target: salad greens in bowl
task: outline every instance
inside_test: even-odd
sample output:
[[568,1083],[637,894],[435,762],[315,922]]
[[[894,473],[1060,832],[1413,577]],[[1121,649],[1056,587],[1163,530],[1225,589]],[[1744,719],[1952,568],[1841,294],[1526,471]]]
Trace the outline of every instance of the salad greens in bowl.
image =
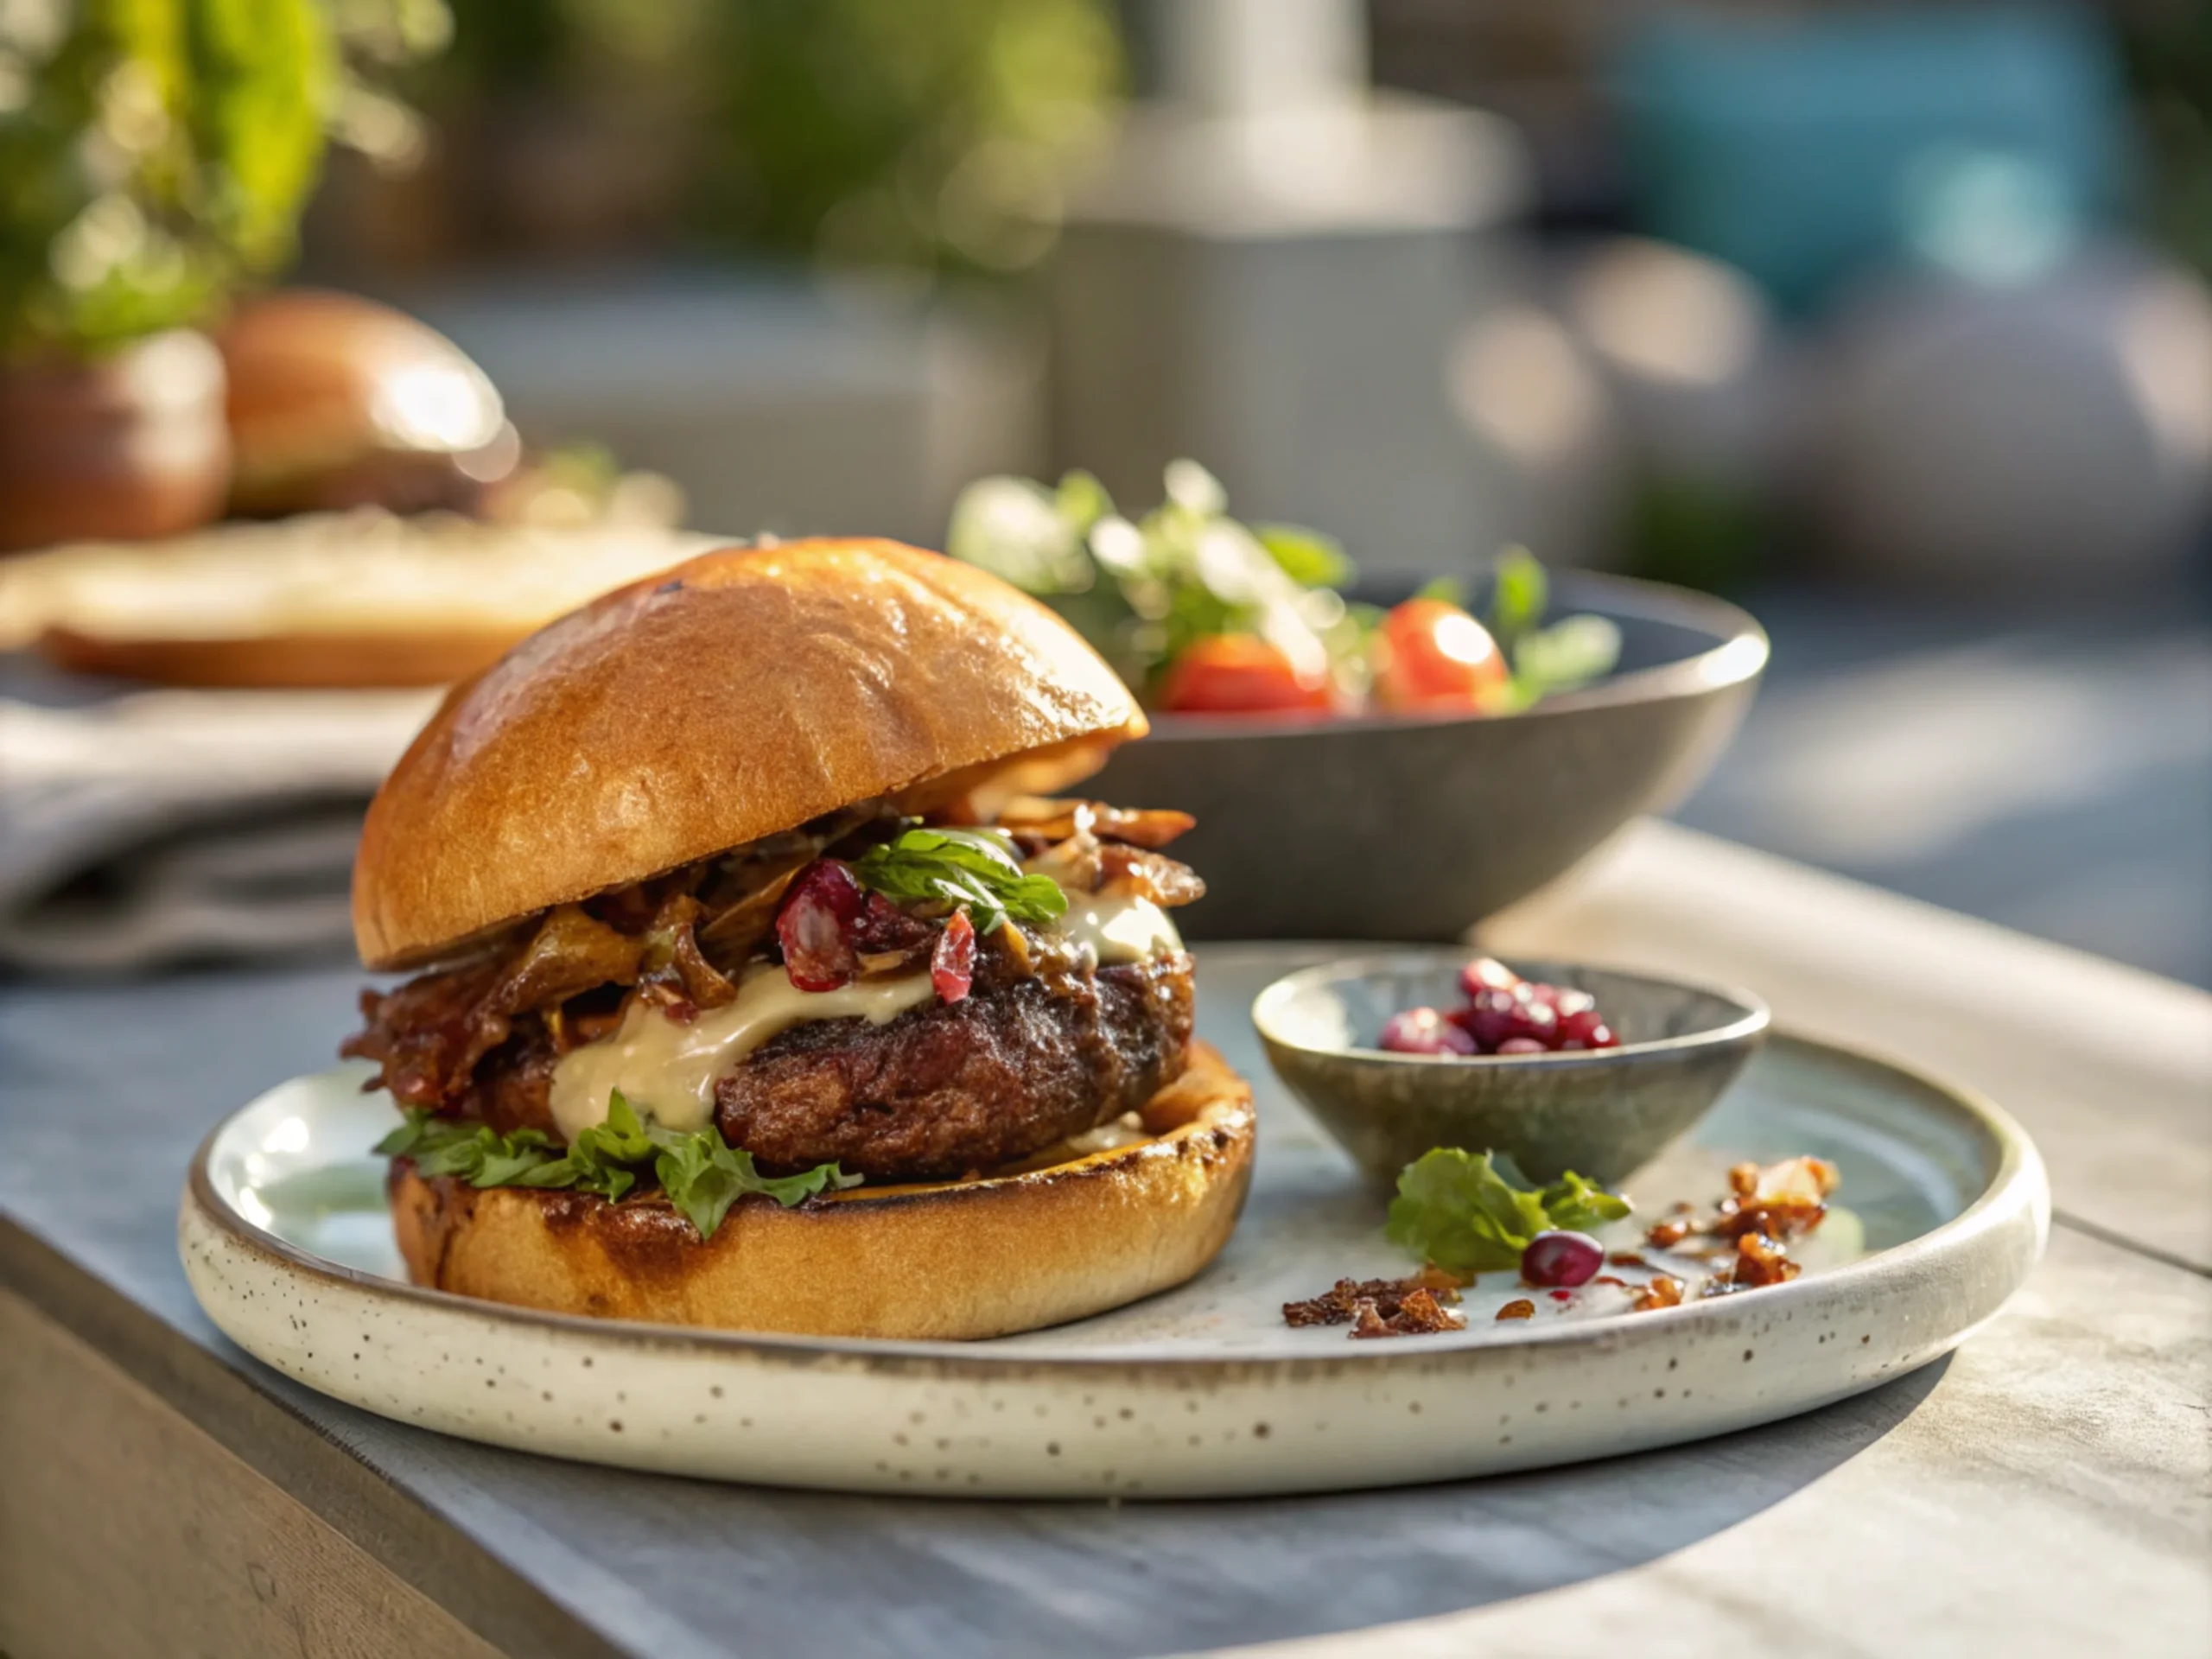
[[1198,822],[1184,843],[1208,876],[1208,895],[1177,914],[1190,938],[1447,939],[1566,871],[1638,813],[1666,809],[1699,783],[1740,722],[1766,662],[1768,641],[1755,620],[1723,600],[1657,584],[1576,571],[1547,571],[1526,553],[1509,550],[1480,580],[1396,593],[1361,586],[1352,552],[1316,532],[1230,519],[1220,485],[1192,462],[1168,468],[1166,500],[1136,520],[1122,516],[1094,479],[1071,473],[1056,486],[1000,477],[972,484],[955,508],[947,550],[995,571],[1069,618],[1137,691],[1152,717],[1152,735],[1118,750],[1091,788],[1103,798],[1187,810]]
[[1122,516],[1091,474],[1071,471],[1054,487],[1020,478],[988,477],[969,485],[956,505],[946,544],[952,556],[989,569],[1054,607],[1095,645],[1151,709],[1166,714],[1325,717],[1382,711],[1453,715],[1516,713],[1549,694],[1591,684],[1611,671],[1620,654],[1619,629],[1603,615],[1579,614],[1548,622],[1545,569],[1525,549],[1509,548],[1497,559],[1483,616],[1468,610],[1468,582],[1447,575],[1386,607],[1357,597],[1357,568],[1338,541],[1313,530],[1230,518],[1223,486],[1195,461],[1179,460],[1166,468],[1163,501],[1136,520]]

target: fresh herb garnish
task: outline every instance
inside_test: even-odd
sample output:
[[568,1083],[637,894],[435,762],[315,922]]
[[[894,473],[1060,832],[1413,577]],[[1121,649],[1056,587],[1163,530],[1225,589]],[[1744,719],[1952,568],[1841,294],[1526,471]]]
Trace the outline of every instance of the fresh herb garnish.
[[1543,566],[1525,548],[1507,548],[1497,561],[1486,626],[1513,668],[1511,682],[1499,705],[1500,712],[1527,709],[1548,695],[1574,690],[1605,678],[1618,664],[1622,644],[1620,630],[1610,619],[1592,614],[1573,614],[1545,626],[1549,603],[1549,582]]
[[1455,1148],[1434,1148],[1404,1168],[1389,1212],[1386,1235],[1391,1243],[1446,1270],[1468,1274],[1517,1268],[1526,1247],[1537,1234],[1552,1230],[1586,1230],[1630,1214],[1629,1202],[1571,1172],[1542,1189],[1529,1187],[1509,1158],[1487,1153],[1477,1155]]
[[1527,549],[1516,545],[1504,549],[1497,558],[1486,626],[1500,646],[1510,654],[1522,637],[1541,623],[1548,607],[1548,578],[1543,565]]
[[1049,875],[1026,873],[1007,843],[991,834],[969,830],[917,828],[906,830],[892,842],[873,848],[851,867],[860,883],[898,903],[938,901],[967,908],[978,934],[988,934],[1009,919],[1033,926],[1049,926],[1067,911],[1067,895]]
[[750,1152],[729,1147],[712,1126],[690,1134],[644,1123],[620,1090],[611,1093],[607,1122],[586,1128],[564,1152],[542,1131],[524,1128],[502,1135],[486,1125],[453,1120],[423,1109],[407,1109],[406,1122],[376,1145],[378,1155],[410,1157],[422,1174],[455,1176],[479,1188],[505,1186],[584,1191],[613,1201],[628,1193],[648,1166],[674,1206],[690,1220],[703,1239],[711,1238],[736,1198],[750,1192],[764,1193],[788,1209],[820,1192],[860,1184],[833,1162],[788,1177],[760,1176]]
[[1196,641],[1219,634],[1258,633],[1283,652],[1301,673],[1332,675],[1352,690],[1364,690],[1368,671],[1365,626],[1334,590],[1353,582],[1357,569],[1335,540],[1317,531],[1285,524],[1249,525],[1230,517],[1222,484],[1195,461],[1170,461],[1163,475],[1163,501],[1139,518],[1122,516],[1094,476],[1071,472],[1056,488],[1014,477],[984,478],[967,486],[956,505],[946,544],[953,556],[991,570],[1052,606],[1104,655],[1130,686],[1154,690],[1174,661]]

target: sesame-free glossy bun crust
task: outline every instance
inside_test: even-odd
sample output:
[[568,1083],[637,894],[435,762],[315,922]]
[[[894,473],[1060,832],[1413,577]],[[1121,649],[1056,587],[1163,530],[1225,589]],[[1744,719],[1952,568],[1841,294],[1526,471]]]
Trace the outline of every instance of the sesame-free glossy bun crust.
[[423,965],[541,909],[639,880],[876,796],[948,794],[995,773],[1020,789],[1053,790],[1096,770],[1112,744],[1146,729],[1132,696],[1103,661],[1058,617],[992,575],[932,553],[883,540],[810,540],[707,553],[598,600],[544,627],[449,696],[387,779],[370,808],[354,872],[353,916],[359,955],[372,969]]
[[[505,416],[500,396],[478,365],[452,341],[410,315],[356,295],[311,289],[285,289],[251,300],[233,313],[216,336],[227,372],[227,415],[234,452],[233,503],[245,511],[276,512],[296,509],[300,480],[382,451],[449,453],[474,450],[494,438]],[[410,383],[431,392],[436,407],[426,411],[409,407]]]
[[969,1339],[1003,1335],[1085,1317],[1184,1282],[1211,1261],[1234,1228],[1249,1183],[1255,1119],[1249,1085],[1208,1046],[1193,1043],[1186,1071],[1144,1109],[1147,1123],[1174,1123],[1149,1140],[1027,1173],[934,1185],[852,1189],[786,1211],[765,1196],[741,1199],[707,1241],[658,1193],[612,1203],[588,1194],[515,1188],[474,1189],[451,1177],[422,1178],[406,1160],[396,1160],[389,1189],[397,1239],[414,1282],[463,1295],[563,1313],[734,1330],[907,1339]]

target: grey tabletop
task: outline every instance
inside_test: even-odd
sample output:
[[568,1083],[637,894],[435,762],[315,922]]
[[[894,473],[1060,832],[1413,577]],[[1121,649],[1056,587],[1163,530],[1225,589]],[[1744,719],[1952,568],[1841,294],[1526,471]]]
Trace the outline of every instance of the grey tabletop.
[[[516,1653],[1159,1654],[1273,1642],[1328,1653],[1595,1651],[1632,1638],[1639,1653],[1705,1651],[1731,1638],[1818,1654],[1943,1653],[2001,1641],[2013,1652],[2203,1653],[2212,1634],[2212,1458],[2204,1412],[2212,1310],[2204,1228],[2188,1217],[2139,1239],[2126,1226],[2122,1171],[2067,1114],[2068,1071],[2022,1111],[2050,1152],[2061,1216],[2049,1258],[2013,1306],[1950,1360],[1808,1418],[1674,1451],[1484,1482],[1314,1498],[1124,1506],[885,1500],[730,1487],[584,1467],[445,1440],[355,1412],[300,1389],[232,1349],[198,1312],[175,1257],[175,1198],[193,1147],[211,1123],[276,1079],[323,1065],[349,1023],[357,976],[339,969],[194,976],[127,987],[18,985],[0,988],[0,1276],[18,1296],[108,1357],[493,1648]],[[1666,899],[1707,879],[1746,893],[1745,914],[1700,931],[1702,969],[1777,985],[1832,1032],[1880,1018],[1845,963],[1820,975],[1790,954],[1817,922],[1847,937],[1846,957],[1897,929],[1927,963],[1975,973],[1975,948],[1999,944],[2079,996],[2138,993],[2149,1060],[2128,1083],[2175,1145],[2149,1185],[2197,1179],[2206,1151],[2212,1001],[1982,930],[1962,944],[1943,917],[1765,863],[1675,832],[1651,832],[1558,896],[1500,923],[1510,942],[1631,960],[1664,950]],[[1243,1014],[1265,965],[1218,956],[1201,963],[1202,1028],[1255,1077],[1265,1077]],[[1968,1048],[2038,1070],[1969,995],[1955,1005]],[[2095,1090],[2079,1115],[2126,1122],[2133,1103]]]

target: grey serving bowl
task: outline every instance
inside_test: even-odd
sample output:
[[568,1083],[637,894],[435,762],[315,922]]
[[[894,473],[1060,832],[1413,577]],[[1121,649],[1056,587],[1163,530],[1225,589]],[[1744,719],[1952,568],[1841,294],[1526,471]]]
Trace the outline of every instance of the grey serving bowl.
[[1176,915],[1190,938],[1446,940],[1567,870],[1635,815],[1671,806],[1701,779],[1736,729],[1768,658],[1767,636],[1747,613],[1713,597],[1628,579],[1563,571],[1554,578],[1552,615],[1590,612],[1613,619],[1623,632],[1622,664],[1609,679],[1510,716],[1301,720],[1261,716],[1158,716],[1147,740],[1122,747],[1084,792],[1125,805],[1181,808],[1198,821],[1174,851],[1205,877],[1208,896]]
[[1770,1016],[1761,1001],[1741,992],[1573,964],[1516,960],[1508,963],[1522,976],[1589,991],[1623,1041],[1604,1051],[1491,1057],[1440,1058],[1387,1052],[1375,1046],[1388,1016],[1405,1007],[1458,1006],[1457,971],[1475,952],[1432,948],[1356,957],[1322,963],[1276,980],[1255,999],[1251,1015],[1275,1073],[1351,1156],[1376,1192],[1389,1193],[1403,1166],[1436,1146],[1508,1153],[1529,1179],[1548,1182],[1569,1169],[1606,1184],[1618,1183],[1689,1129],[1719,1098],[1764,1039]]

